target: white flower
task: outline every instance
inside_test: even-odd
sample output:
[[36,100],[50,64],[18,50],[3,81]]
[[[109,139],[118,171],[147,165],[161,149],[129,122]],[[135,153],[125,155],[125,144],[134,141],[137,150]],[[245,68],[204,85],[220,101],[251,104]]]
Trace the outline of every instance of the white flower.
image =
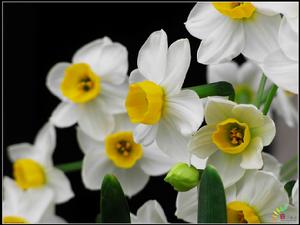
[[270,15],[274,15],[280,13],[285,17],[290,25],[294,31],[298,33],[299,19],[299,3],[297,2],[254,2],[253,5],[259,7],[262,12],[263,10],[265,14]]
[[84,184],[88,189],[95,190],[100,190],[103,177],[107,174],[114,174],[120,182],[124,192],[127,196],[132,196],[142,190],[148,181],[150,176],[156,176],[164,174],[175,163],[159,150],[155,143],[148,146],[143,146],[134,142],[133,137],[133,132],[134,126],[130,122],[126,114],[120,114],[116,116],[116,126],[112,133],[111,133],[106,136],[104,141],[99,141],[92,138],[87,135],[79,128],[77,130],[77,136],[80,147],[85,155],[83,160],[82,177]]
[[67,201],[73,197],[74,195],[69,181],[65,174],[60,170],[55,168],[52,161],[52,156],[56,143],[56,135],[54,127],[50,123],[46,123],[38,133],[36,137],[33,145],[26,143],[22,143],[9,146],[8,149],[9,158],[13,163],[13,174],[17,184],[20,188],[27,189],[51,188],[54,192],[54,197],[55,203],[62,203]]
[[199,2],[194,7],[190,13],[186,22],[185,25],[190,34],[197,38],[202,39],[197,55],[198,63],[209,64],[221,63],[228,61],[237,56],[241,53],[245,56],[253,60],[261,62],[264,58],[266,54],[278,46],[278,32],[281,19],[279,14],[270,16],[260,9],[260,6],[256,6],[249,2],[216,2],[212,3],[204,2]]
[[[240,223],[244,222],[253,223],[259,223],[272,222],[272,212],[278,207],[288,205],[288,196],[283,186],[273,174],[267,172],[252,170],[248,170],[242,178],[235,184],[225,189],[227,205],[227,218],[229,223]],[[176,205],[177,209],[175,215],[179,218],[183,219],[189,222],[195,223],[197,216],[197,189],[195,188],[188,192],[179,193],[177,198]]]
[[128,68],[127,49],[122,45],[112,41],[107,37],[104,38],[96,40],[84,46],[77,51],[73,57],[72,63],[61,62],[53,66],[47,77],[47,86],[52,93],[62,100],[52,114],[50,120],[58,127],[68,127],[78,122],[80,128],[95,139],[101,140],[114,129],[114,119],[113,114],[125,112],[124,102],[128,89],[128,85],[127,72]]
[[167,220],[167,219],[163,210],[159,203],[155,200],[149,200],[143,204],[137,211],[137,213],[136,215],[132,214],[130,215],[131,217],[131,223],[135,224],[150,223],[168,223]]
[[188,39],[181,39],[176,41],[168,48],[167,34],[162,30],[152,33],[139,51],[137,63],[138,68],[131,73],[129,80],[131,84],[129,90],[126,101],[126,108],[131,122],[139,124],[134,132],[134,137],[136,142],[148,145],[156,140],[158,146],[170,156],[181,161],[187,161],[188,157],[184,150],[186,145],[186,137],[196,131],[203,121],[203,108],[201,100],[195,92],[190,90],[181,90],[190,62],[190,47]]
[[[201,158],[204,159],[208,156],[207,164],[211,164],[215,166],[222,177],[229,177],[225,180],[229,183],[223,185],[228,186],[234,183],[242,177],[246,169],[258,169],[262,168],[263,164],[261,153],[263,146],[269,145],[272,141],[276,132],[274,123],[268,116],[264,116],[255,106],[244,104],[237,104],[228,100],[217,98],[209,98],[205,110],[205,120],[207,124],[206,126],[200,128],[198,132],[192,138],[189,149],[192,153]],[[226,170],[224,169],[227,164]]]
[[[176,203],[176,207],[177,209],[175,215],[179,218],[189,222],[196,223],[198,202],[197,199],[198,194],[197,191],[197,186],[189,191],[185,192],[178,192]],[[218,172],[221,178],[225,189],[228,188],[237,181],[232,180],[232,161],[223,161],[223,164],[218,163],[216,164]],[[263,171],[272,173],[278,180],[281,167],[281,165],[272,155],[263,152],[262,154],[263,164],[264,165],[262,169]],[[243,172],[239,178],[241,178],[244,174]],[[200,168],[203,169],[205,168]]]
[[31,223],[56,222],[62,222],[65,221],[55,215],[53,211],[50,214],[49,209],[53,204],[53,197],[54,199],[53,191],[49,188],[30,189],[25,191],[19,188],[13,180],[8,177],[4,177],[3,184],[4,194],[3,209],[2,214],[3,212],[3,223]]
[[[207,79],[209,83],[213,82],[222,81],[226,81],[232,84],[235,90],[236,97],[235,100],[238,103],[254,103],[259,85],[260,78],[263,72],[258,66],[250,61],[247,61],[239,67],[236,62],[229,62],[220,64],[212,65],[208,65],[207,71]],[[296,109],[292,101],[292,95],[287,93],[283,90],[279,89],[275,98],[271,106],[271,110],[279,115],[283,118],[287,125],[291,127],[295,126],[298,122],[298,114]],[[267,82],[265,89],[266,90],[271,87],[271,82]]]
[[282,89],[298,94],[298,90],[299,70],[298,66],[299,56],[299,34],[292,29],[286,18],[283,18],[280,26],[279,33],[279,42],[280,48],[276,48],[269,52],[269,53],[264,59],[261,64],[261,66],[264,72],[269,79]]
[[292,197],[291,195],[292,199],[292,203],[295,207],[299,208],[299,199],[298,194],[299,184],[299,180],[297,180],[295,184],[294,185],[294,186],[292,190]]

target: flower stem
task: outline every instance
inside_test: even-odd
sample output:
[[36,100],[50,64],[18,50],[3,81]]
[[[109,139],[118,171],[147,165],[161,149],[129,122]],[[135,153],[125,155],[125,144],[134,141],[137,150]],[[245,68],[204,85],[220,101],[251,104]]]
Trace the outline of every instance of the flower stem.
[[278,89],[278,86],[274,84],[273,84],[271,88],[268,93],[265,104],[264,103],[263,114],[265,115],[267,114],[269,110],[274,97],[275,96]]
[[263,73],[262,75],[259,86],[255,102],[255,106],[258,108],[260,107],[262,100],[263,95],[266,82],[267,78]]
[[81,160],[79,161],[78,161],[67,163],[56,165],[55,167],[63,171],[64,172],[73,172],[81,170],[82,166],[82,160]]

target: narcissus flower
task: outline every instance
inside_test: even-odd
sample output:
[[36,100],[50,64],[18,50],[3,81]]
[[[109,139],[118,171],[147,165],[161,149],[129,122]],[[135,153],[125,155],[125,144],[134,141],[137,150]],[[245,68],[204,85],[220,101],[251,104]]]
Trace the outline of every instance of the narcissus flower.
[[299,58],[299,34],[292,29],[286,18],[283,18],[280,26],[279,33],[279,42],[280,48],[273,49],[264,59],[261,64],[262,69],[268,78],[278,86],[283,89],[289,91],[298,95],[299,66],[298,64]]
[[33,223],[31,224],[40,223],[60,223],[65,222],[63,219],[55,215],[51,207],[54,207],[53,202],[54,194],[53,196],[53,191],[49,188],[30,189],[25,191],[18,187],[14,180],[13,180],[8,177],[4,177],[3,183],[4,197],[3,201],[2,222],[10,224],[15,223]]
[[[198,201],[198,197],[197,188],[194,188],[186,192],[178,192],[176,203],[176,210],[175,215],[179,218],[192,223],[196,223],[197,215]],[[228,189],[235,185],[236,181],[232,182],[231,174],[232,169],[231,168],[231,161],[223,161],[223,165],[217,164],[219,167],[217,168],[218,172],[221,177],[225,189]],[[264,164],[262,171],[269,173],[271,172],[274,177],[278,178],[279,174],[280,167],[280,163],[271,155],[267,153],[262,153],[263,160]],[[240,178],[244,176],[244,172]],[[271,213],[270,216],[271,218]]]
[[198,129],[203,120],[203,108],[201,100],[196,93],[190,90],[181,90],[190,62],[190,47],[188,39],[181,39],[175,42],[168,48],[167,34],[162,30],[152,33],[139,51],[137,63],[139,68],[132,72],[129,79],[130,83],[129,91],[126,100],[126,109],[132,123],[138,124],[134,132],[134,138],[137,143],[148,145],[156,140],[158,146],[169,155],[176,159],[183,161],[188,161],[185,151],[185,136],[189,136]]
[[268,116],[264,116],[255,106],[244,104],[237,104],[228,100],[217,98],[209,98],[205,110],[205,120],[207,125],[199,129],[199,130],[192,138],[189,149],[192,153],[201,158],[209,157],[207,163],[214,165],[218,168],[222,164],[230,164],[230,171],[226,171],[232,179],[233,183],[239,179],[243,173],[245,169],[259,169],[263,167],[263,162],[261,152],[263,148],[271,143],[274,137],[276,132],[274,123]]
[[280,14],[270,16],[260,9],[260,6],[257,6],[250,2],[215,2],[211,3],[205,2],[199,2],[194,7],[190,13],[186,22],[185,25],[191,35],[202,40],[197,55],[198,63],[209,64],[215,64],[229,61],[241,53],[245,56],[253,60],[261,62],[269,51],[272,50],[278,46],[278,32],[281,19]]
[[82,177],[84,184],[88,189],[97,190],[101,188],[101,181],[105,175],[109,173],[115,175],[121,183],[123,190],[126,195],[131,196],[142,190],[148,181],[150,176],[155,176],[164,174],[171,166],[174,162],[158,149],[157,145],[154,143],[148,146],[143,146],[135,142],[133,138],[133,133],[134,125],[131,124],[126,114],[116,115],[116,126],[112,133],[108,134],[102,142],[94,139],[90,137],[79,128],[77,130],[77,137],[81,148],[84,154],[85,154],[83,162]]
[[131,223],[135,224],[152,223],[168,223],[167,220],[167,219],[163,210],[159,203],[155,200],[149,200],[143,204],[137,211],[136,215],[132,214],[130,215],[131,217]]
[[73,197],[74,195],[69,181],[65,174],[60,170],[55,168],[52,161],[52,156],[56,143],[56,135],[54,127],[50,123],[46,123],[38,133],[35,140],[34,144],[32,145],[28,143],[23,143],[12,145],[8,147],[8,154],[10,159],[13,163],[13,174],[17,185],[24,190],[30,189],[51,188],[54,192],[54,199],[55,203],[62,203],[67,201]]
[[113,115],[117,113],[125,112],[124,102],[128,87],[127,72],[128,68],[127,49],[122,45],[112,41],[107,37],[104,38],[96,40],[84,46],[77,51],[73,57],[72,63],[61,62],[53,66],[47,77],[47,86],[52,93],[62,100],[52,114],[50,120],[58,127],[68,127],[78,122],[79,127],[95,139],[101,140],[114,129],[114,119]]
[[[259,86],[259,82],[263,72],[260,67],[251,61],[247,61],[239,67],[236,62],[230,62],[213,65],[208,65],[207,74],[207,79],[209,83],[214,82],[222,81],[226,81],[232,84],[235,90],[235,102],[240,103],[246,103],[244,104],[254,103],[256,99],[256,94]],[[293,95],[281,89],[279,89],[275,98],[271,106],[271,110],[282,117],[287,125],[291,127],[295,126],[298,122],[298,114],[296,109],[293,103]],[[264,90],[270,89],[271,83],[267,82]]]

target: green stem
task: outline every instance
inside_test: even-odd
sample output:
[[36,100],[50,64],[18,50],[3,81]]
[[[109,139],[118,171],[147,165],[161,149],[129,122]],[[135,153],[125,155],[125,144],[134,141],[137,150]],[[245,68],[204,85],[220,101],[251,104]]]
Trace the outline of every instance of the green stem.
[[82,166],[82,161],[80,161],[82,160],[78,161],[67,163],[56,165],[55,167],[63,171],[64,172],[72,172],[76,171],[81,170]]
[[263,73],[262,75],[259,86],[255,102],[255,106],[258,108],[260,107],[262,100],[263,95],[266,82],[267,78]]
[[219,82],[211,83],[208,84],[195,86],[191,87],[188,87],[188,89],[190,89],[196,92],[200,98],[204,98],[210,96],[228,96],[229,98],[229,100],[234,101],[235,97],[235,92],[233,87],[230,83],[223,81]]
[[266,115],[267,115],[267,114],[269,110],[274,97],[275,97],[278,87],[277,85],[273,84],[271,88],[268,93],[265,104],[264,103],[263,114]]
[[295,155],[294,157],[289,160],[286,163],[285,162],[281,168],[280,175],[280,180],[282,181],[286,181],[290,179],[297,173],[298,169],[298,163],[297,165],[298,159],[298,155]]

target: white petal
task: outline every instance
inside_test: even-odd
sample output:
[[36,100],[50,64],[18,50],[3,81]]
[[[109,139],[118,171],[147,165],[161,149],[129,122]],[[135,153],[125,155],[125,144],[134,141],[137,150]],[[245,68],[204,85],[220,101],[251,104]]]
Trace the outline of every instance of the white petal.
[[197,217],[198,201],[198,197],[197,188],[194,188],[190,190],[185,192],[178,192],[176,202],[176,210],[175,215],[179,218],[191,223],[197,223]]
[[299,199],[298,197],[299,193],[299,189],[298,191],[299,187],[299,180],[297,180],[293,187],[291,196],[292,198],[292,203],[297,209],[299,206]]
[[131,123],[127,113],[123,113],[121,114],[116,114],[115,117],[115,130],[116,132],[121,131],[133,131],[135,127],[135,125]]
[[236,105],[232,110],[233,115],[234,113],[234,118],[236,118],[239,122],[246,123],[250,129],[253,128],[257,127],[261,127],[264,123],[265,118],[261,111],[258,110],[254,105],[248,104],[238,104],[240,105]]
[[145,80],[147,79],[141,74],[141,72],[137,69],[136,69],[132,71],[129,78],[129,82],[130,84],[144,81]]
[[277,50],[266,57],[262,66],[265,74],[268,78],[281,88],[288,91],[298,94],[298,83],[299,77],[298,79],[299,73],[298,62],[292,60],[287,57],[281,50]]
[[61,87],[61,83],[64,77],[64,72],[66,68],[71,64],[66,62],[60,62],[62,63],[58,63],[53,66],[48,73],[46,80],[46,85],[51,92],[60,99],[62,99],[63,101],[64,98],[61,92],[60,85]]
[[[254,206],[262,217],[265,215],[270,215],[273,211],[275,209],[280,206],[286,205],[289,202],[287,194],[284,188],[283,184],[280,183],[272,174],[261,171],[260,172],[256,172],[255,179],[254,193],[251,197],[249,204]],[[272,218],[269,218],[269,221],[261,221],[264,222],[271,222]]]
[[187,149],[188,138],[184,137],[181,133],[179,133],[176,129],[170,122],[165,119],[161,119],[159,125],[156,139],[158,147],[171,158],[182,162],[189,162],[189,153]]
[[208,125],[201,127],[197,133],[193,135],[188,147],[188,150],[197,156],[202,159],[204,159],[208,157],[212,154],[218,150],[216,146],[212,141],[212,134],[216,129],[217,128],[213,125]]
[[125,194],[126,195],[130,197],[131,197],[141,191],[146,185],[149,179],[149,176],[144,173],[138,166],[135,166],[129,169],[123,169],[115,168],[113,172],[113,175],[115,175],[119,181]]
[[235,201],[236,201],[237,196],[235,195],[237,194],[236,191],[237,193],[236,189],[236,185],[233,185],[229,186],[229,187],[225,189],[226,202],[229,203]]
[[198,2],[193,8],[191,11],[185,24],[186,28],[189,32],[189,33],[195,37],[200,39],[204,39],[210,35],[213,31],[219,27],[222,22],[224,18],[224,16],[217,11],[211,3],[205,2]]
[[266,16],[256,12],[252,20],[248,20],[244,23],[245,39],[245,45],[243,51],[242,49],[242,54],[247,57],[253,60],[258,62],[262,62],[265,57],[271,52],[277,49],[279,45],[278,44],[278,34],[280,22],[281,18],[280,15],[270,16]]
[[94,190],[99,190],[101,187],[102,181],[105,175],[109,173],[112,173],[114,169],[114,165],[113,164],[107,157],[103,149],[103,153],[95,152],[90,152],[86,154],[83,160],[82,171],[82,178],[84,185],[87,189]]
[[253,2],[254,6],[259,10],[259,12],[263,13],[263,14],[271,16],[276,14],[281,13],[285,15],[290,17],[294,17],[298,16],[298,3],[296,2]]
[[54,195],[52,190],[48,188],[41,188],[37,189],[29,189],[25,192],[23,194],[18,204],[19,212],[18,216],[28,219],[30,223],[38,223],[42,216],[45,212],[49,206],[51,203],[52,205]]
[[238,63],[237,65],[237,63],[232,61],[232,62],[217,64],[208,65],[207,68],[207,79],[208,83],[216,82],[221,81],[225,81],[229,82],[233,84],[237,82]]
[[171,159],[160,150],[155,142],[154,143],[148,146],[143,146],[143,156],[139,161],[140,166],[145,173],[151,176],[157,176],[161,175],[165,173],[176,163],[175,161]]
[[[288,22],[293,30],[298,34],[299,32],[299,16],[296,17],[288,18],[287,17]],[[299,8],[299,7],[300,6],[296,7]]]
[[96,63],[92,65],[91,64],[93,71],[94,71],[100,76],[102,80],[111,83],[116,84],[120,84],[124,82],[127,77],[128,65],[128,53],[126,48],[122,45],[118,43],[113,43],[103,47],[100,55]]
[[242,161],[240,165],[240,166],[245,169],[261,169],[263,165],[263,162],[261,152],[263,148],[263,146],[262,139],[259,137],[254,137],[256,138],[251,138],[251,140],[249,144],[246,149],[242,152]]
[[66,202],[75,196],[72,190],[71,184],[69,180],[65,174],[60,170],[55,168],[50,168],[52,169],[46,170],[47,174],[48,186],[53,189],[55,196],[55,197],[54,201],[57,203],[62,203]]
[[53,203],[54,204],[50,204],[50,205],[40,220],[39,223],[48,223],[46,224],[53,223],[51,224],[56,223],[68,223],[64,219],[56,215],[55,214],[55,204]]
[[286,55],[293,60],[298,61],[299,55],[299,35],[293,30],[292,29],[286,18],[284,17],[281,22],[279,32],[279,43],[281,48]]
[[260,78],[263,73],[261,69],[258,65],[251,61],[246,61],[246,62],[242,64],[238,71],[236,79],[237,79],[237,83],[249,85],[251,89],[255,91],[257,90],[259,86]]
[[217,151],[217,152],[210,156],[207,161],[207,164],[213,165],[217,170],[222,180],[224,187],[225,188],[226,188],[237,182],[240,178],[244,175],[245,171],[244,169],[240,167],[241,158],[240,155],[236,155],[226,154],[220,151]]
[[279,177],[279,176],[282,164],[281,166],[281,164],[277,159],[270,154],[263,152],[262,151],[263,167],[263,171],[269,172],[274,174],[278,179]]
[[204,118],[203,106],[202,102],[198,96],[194,91],[190,90],[183,90],[177,94],[167,99],[165,104],[166,104],[165,108],[164,117],[168,119],[182,134],[186,136],[190,135],[198,129],[202,123]]
[[141,143],[146,146],[152,144],[154,141],[157,135],[158,126],[156,125],[149,125],[139,124],[134,130],[134,141],[137,143]]
[[6,215],[11,215],[17,213],[19,209],[18,208],[20,199],[21,199],[24,192],[17,186],[15,181],[9,177],[5,176],[4,175],[3,182],[3,214]]
[[146,202],[138,209],[137,214],[137,219],[139,223],[167,223],[167,220],[163,210],[159,203],[155,200],[149,200]]
[[197,62],[204,64],[214,64],[221,63],[229,61],[234,58],[240,54],[244,47],[244,33],[242,23],[232,20],[228,17],[224,17],[220,25],[207,37],[203,39],[198,50],[197,55]]
[[169,48],[167,58],[167,68],[166,75],[167,75],[163,81],[162,81],[161,85],[165,87],[165,89],[168,94],[169,95],[174,94],[179,92],[182,86],[188,70],[190,63],[191,58],[190,45],[188,39],[180,39],[173,43]]
[[213,98],[209,97],[205,108],[205,120],[207,124],[215,124],[223,121],[227,119],[228,118],[232,118],[233,116],[232,111],[233,107],[237,105],[237,104],[228,100],[220,98]]
[[78,143],[80,148],[84,154],[87,154],[91,152],[100,152],[104,150],[105,149],[104,142],[101,142],[96,140],[92,138],[86,134],[78,127],[77,128],[77,137]]
[[77,122],[78,118],[78,114],[77,105],[67,102],[61,102],[54,110],[51,115],[50,120],[56,127],[63,128],[68,127],[73,125]]
[[192,154],[191,159],[191,164],[198,169],[205,169],[207,161],[207,159],[202,159]]
[[113,131],[115,124],[113,116],[103,111],[102,105],[97,102],[95,100],[88,103],[80,105],[79,109],[80,111],[80,116],[78,120],[78,123],[81,129],[87,134],[93,138],[100,141],[104,139],[107,135]]
[[262,143],[264,147],[265,146],[270,145],[274,138],[276,133],[276,129],[275,125],[273,121],[270,117],[266,116],[264,116],[264,118],[263,125],[259,127],[251,129],[251,134],[252,138],[256,137],[260,137],[262,139]]
[[273,99],[272,108],[276,113],[276,114],[280,115],[283,120],[284,118],[285,123],[290,127],[294,127],[299,123],[298,112],[294,102],[292,100],[294,99],[290,97],[281,89],[278,89],[277,92],[277,96]]
[[236,188],[236,199],[237,201],[241,201],[249,203],[254,195],[256,182],[256,172],[257,174],[258,170],[246,170],[246,171],[243,177],[235,184]]
[[99,97],[103,102],[103,106],[102,106],[108,113],[113,114],[126,112],[125,105],[125,99],[128,92],[128,82],[127,77],[126,79],[123,83],[119,85],[115,85],[103,82],[101,86],[102,90],[100,95]]
[[16,161],[17,159],[28,158],[36,158],[36,152],[34,148],[31,144],[27,143],[18,143],[20,144],[9,145],[7,149],[9,158],[11,161],[12,162]]
[[92,64],[94,59],[95,62],[98,58],[103,47],[103,46],[108,45],[112,43],[111,39],[108,37],[102,37],[104,38],[97,39],[83,46],[75,52],[74,57],[73,55],[72,62],[74,63],[87,62],[85,63]]
[[154,82],[158,84],[162,81],[166,74],[167,58],[168,45],[166,33],[162,30],[152,33],[141,48],[138,55],[138,59],[137,63],[139,71],[149,80]]

